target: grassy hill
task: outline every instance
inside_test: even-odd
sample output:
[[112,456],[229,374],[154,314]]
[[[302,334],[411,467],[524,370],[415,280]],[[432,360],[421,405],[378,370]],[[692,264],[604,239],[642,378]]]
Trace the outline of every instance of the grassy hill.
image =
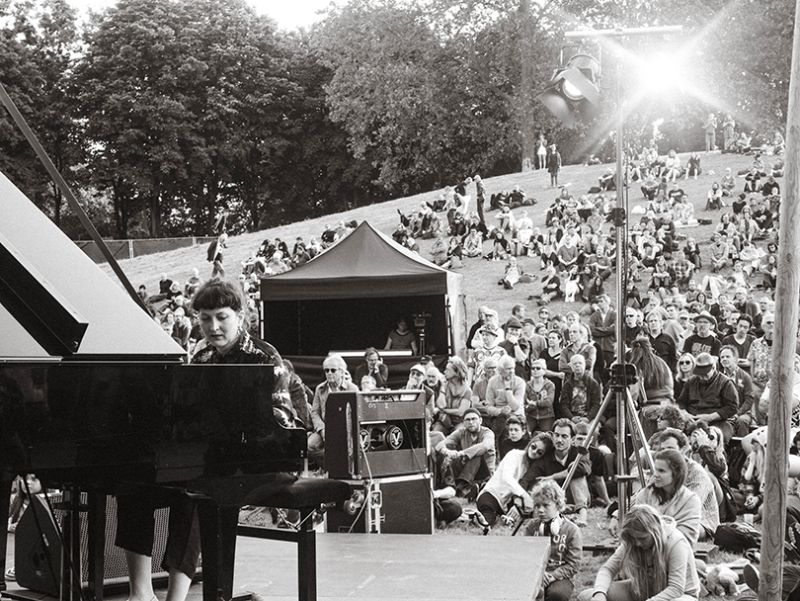
[[[414,211],[422,201],[432,201],[442,190],[435,190],[412,196],[383,202],[352,210],[269,229],[230,237],[225,255],[225,265],[229,276],[235,277],[239,272],[240,263],[256,251],[263,239],[279,237],[291,245],[296,236],[319,236],[327,224],[334,224],[342,220],[368,220],[371,225],[387,233],[393,231],[398,222],[397,209],[407,213]],[[478,305],[487,304],[497,309],[502,317],[508,316],[514,303],[523,302],[533,309],[532,303],[524,299],[542,290],[539,282],[518,285],[514,290],[505,290],[496,284],[503,274],[504,263],[467,258],[462,272],[464,280],[463,289],[467,298],[468,320],[473,321]],[[121,266],[135,287],[144,283],[152,294],[156,290],[160,273],[165,272],[174,280],[184,282],[196,266],[204,278],[210,276],[211,266],[206,261],[206,247],[195,247],[175,250],[121,261]],[[731,167],[734,173],[751,165],[753,157],[727,154],[711,153],[702,156],[702,173],[698,179],[681,180],[677,184],[686,191],[698,217],[708,216],[714,224],[681,230],[701,243],[706,242],[719,220],[720,211],[704,212],[706,194],[712,182],[720,178],[726,167]],[[549,174],[543,171],[510,174],[486,179],[487,197],[500,190],[511,190],[516,183],[537,200],[537,205],[527,208],[535,226],[543,228],[546,209],[558,193],[549,186]],[[584,194],[611,165],[565,166],[559,176],[560,184],[567,185],[574,195]],[[539,274],[539,258],[519,257],[523,271]],[[645,202],[635,184],[630,190],[630,209]],[[427,258],[432,241],[421,240],[421,254]],[[497,224],[496,212],[489,212],[486,218],[488,224]],[[104,264],[104,268],[113,279],[112,271]],[[613,297],[614,287],[611,283],[608,288]],[[680,155],[684,165],[688,155]],[[474,195],[474,185],[467,191]],[[556,302],[554,308],[564,307]]]

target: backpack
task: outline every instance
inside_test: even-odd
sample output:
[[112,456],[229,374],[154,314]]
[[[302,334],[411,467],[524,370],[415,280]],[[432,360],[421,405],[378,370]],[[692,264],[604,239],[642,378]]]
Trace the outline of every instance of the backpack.
[[714,541],[720,549],[731,552],[737,553],[741,553],[750,548],[760,548],[761,544],[761,533],[752,526],[739,522],[733,522],[720,524],[717,529],[714,536]]

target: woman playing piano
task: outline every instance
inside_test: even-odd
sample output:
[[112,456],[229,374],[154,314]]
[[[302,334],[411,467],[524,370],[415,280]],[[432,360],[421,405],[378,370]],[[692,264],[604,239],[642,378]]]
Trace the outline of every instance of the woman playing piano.
[[[199,525],[195,503],[187,496],[173,497],[166,503],[149,493],[138,491],[134,494],[118,496],[118,524],[115,544],[124,549],[129,570],[130,588],[129,601],[152,601],[156,599],[152,585],[152,551],[154,536],[154,509],[166,504],[170,506],[169,533],[162,567],[169,573],[169,583],[166,601],[184,601],[196,569],[200,550]],[[199,343],[191,362],[209,364],[272,364],[276,367],[274,395],[288,400],[287,383],[280,355],[274,347],[249,335],[245,326],[246,303],[239,283],[216,279],[203,284],[196,293],[192,305],[198,316],[204,340]]]

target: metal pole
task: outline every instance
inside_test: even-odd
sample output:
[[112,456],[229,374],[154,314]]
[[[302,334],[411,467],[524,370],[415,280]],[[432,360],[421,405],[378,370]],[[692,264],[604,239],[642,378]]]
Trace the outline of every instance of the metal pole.
[[[625,332],[624,328],[625,296],[624,284],[626,267],[625,229],[628,217],[624,215],[625,206],[624,199],[623,149],[624,143],[624,112],[622,98],[621,69],[617,60],[615,72],[616,82],[616,106],[617,110],[615,143],[616,149],[616,205],[618,217],[615,221],[616,247],[616,292],[617,306],[616,333],[616,355],[618,364],[625,365]],[[620,476],[627,476],[626,425],[626,403],[625,392],[618,389],[615,393],[617,430],[616,461],[618,505],[618,515],[620,524],[624,520],[628,499],[628,481]],[[618,381],[615,385],[623,385]]]
[[760,569],[762,578],[758,593],[758,601],[770,601],[781,598],[788,469],[788,455],[793,384],[795,380],[794,365],[800,290],[800,161],[800,19],[800,0],[796,0],[796,7],[787,122],[787,132],[785,186],[780,208],[780,230],[775,299],[776,303],[769,405],[769,411]]

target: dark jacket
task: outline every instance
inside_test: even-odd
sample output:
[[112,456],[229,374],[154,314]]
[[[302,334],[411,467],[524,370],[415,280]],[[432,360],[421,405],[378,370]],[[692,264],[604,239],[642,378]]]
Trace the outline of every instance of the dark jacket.
[[699,376],[694,376],[685,383],[677,400],[678,405],[693,415],[716,412],[720,415],[721,419],[726,420],[736,415],[739,407],[737,390],[733,381],[716,370],[709,381],[702,380]]

